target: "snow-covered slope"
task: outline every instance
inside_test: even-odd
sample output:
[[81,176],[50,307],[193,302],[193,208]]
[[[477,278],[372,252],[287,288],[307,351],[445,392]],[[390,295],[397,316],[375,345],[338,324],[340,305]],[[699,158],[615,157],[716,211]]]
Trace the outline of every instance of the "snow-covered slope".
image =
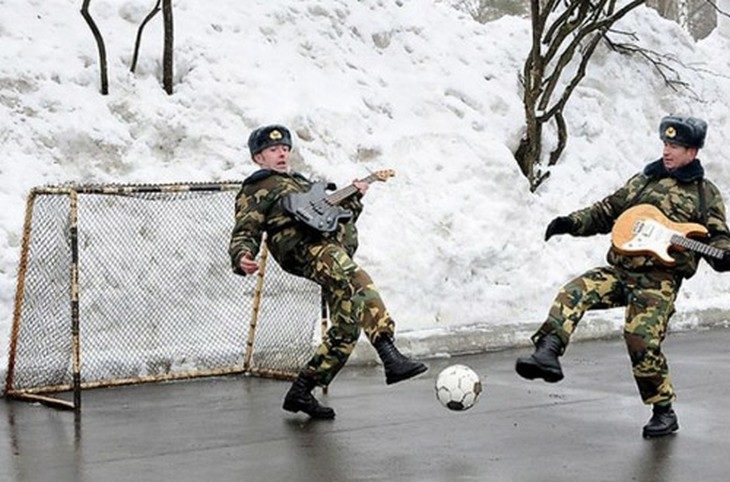
[[[0,337],[3,354],[10,325],[25,195],[33,185],[71,181],[147,182],[241,179],[254,170],[244,143],[251,129],[263,123],[286,123],[296,134],[296,168],[309,175],[344,183],[380,168],[395,168],[398,177],[370,190],[361,222],[361,248],[357,259],[372,274],[401,330],[424,334],[471,325],[508,327],[541,322],[559,285],[603,260],[608,238],[579,239],[564,237],[544,243],[541,238],[548,220],[602,198],[662,151],[656,130],[660,117],[672,112],[703,116],[711,124],[706,147],[700,154],[709,176],[725,194],[730,192],[730,176],[723,149],[730,141],[728,122],[730,95],[728,36],[715,34],[697,45],[674,24],[643,7],[624,20],[619,30],[636,32],[646,47],[675,55],[684,65],[673,64],[697,96],[667,88],[649,63],[599,48],[585,78],[566,109],[570,137],[567,149],[548,182],[532,195],[510,154],[521,136],[522,114],[518,76],[528,46],[529,22],[509,16],[482,26],[444,2],[364,0],[275,0],[198,2],[175,1],[175,94],[167,97],[159,85],[162,43],[161,16],[146,28],[136,76],[128,71],[136,28],[153,3],[136,0],[92,2],[92,11],[105,37],[109,59],[110,96],[100,96],[96,46],[79,12],[79,2],[67,0],[0,0],[0,176]],[[703,269],[686,287],[678,301],[679,322],[695,323],[698,311],[729,308],[730,279]],[[620,327],[620,310],[606,315],[612,327]],[[521,332],[505,338],[506,342],[525,339]]]

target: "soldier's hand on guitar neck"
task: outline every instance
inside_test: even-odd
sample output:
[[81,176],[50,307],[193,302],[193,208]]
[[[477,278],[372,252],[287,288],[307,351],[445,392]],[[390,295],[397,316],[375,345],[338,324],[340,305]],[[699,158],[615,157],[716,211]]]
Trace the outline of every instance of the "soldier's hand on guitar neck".
[[253,260],[250,253],[248,251],[245,255],[240,258],[239,265],[240,269],[248,275],[254,274],[258,270],[259,266],[257,261]]
[[365,195],[369,187],[369,183],[365,181],[355,180],[351,183],[359,192],[361,196]]
[[572,232],[573,228],[573,221],[568,217],[564,216],[560,216],[552,220],[547,227],[545,234],[545,241],[548,241],[552,236],[560,234],[567,234]]

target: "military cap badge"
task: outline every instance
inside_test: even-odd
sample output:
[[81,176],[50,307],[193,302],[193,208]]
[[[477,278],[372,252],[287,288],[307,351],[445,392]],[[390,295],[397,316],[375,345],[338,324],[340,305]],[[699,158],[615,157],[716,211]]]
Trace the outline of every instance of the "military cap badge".
[[666,130],[665,132],[665,136],[669,138],[675,138],[677,133],[674,127],[673,126],[669,126]]
[[278,140],[283,138],[282,133],[278,130],[272,130],[269,135],[269,138],[273,140]]

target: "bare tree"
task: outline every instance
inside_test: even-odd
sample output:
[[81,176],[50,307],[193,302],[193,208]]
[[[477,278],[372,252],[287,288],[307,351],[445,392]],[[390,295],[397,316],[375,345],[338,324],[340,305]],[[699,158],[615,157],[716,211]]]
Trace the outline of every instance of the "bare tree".
[[156,4],[140,25],[137,33],[131,66],[129,70],[133,73],[135,72],[141,40],[143,30],[146,25],[160,10],[161,0],[157,0]]
[[531,0],[532,45],[521,76],[526,125],[525,132],[514,155],[519,167],[530,183],[530,190],[534,192],[541,183],[549,176],[549,172],[540,168],[543,130],[546,124],[553,121],[557,128],[557,146],[549,155],[548,166],[555,165],[567,143],[567,128],[563,113],[566,104],[574,90],[585,75],[587,65],[598,44],[613,24],[646,0],[634,0],[617,9],[616,0]]
[[166,92],[170,95],[173,93],[173,23],[172,0],[163,0],[162,5],[164,29],[163,69],[163,85]]
[[104,95],[108,95],[109,91],[108,86],[107,63],[105,45],[101,34],[95,22],[89,12],[90,0],[84,0],[80,12],[84,19],[85,19],[91,30],[96,42],[99,54],[101,81],[101,93]]

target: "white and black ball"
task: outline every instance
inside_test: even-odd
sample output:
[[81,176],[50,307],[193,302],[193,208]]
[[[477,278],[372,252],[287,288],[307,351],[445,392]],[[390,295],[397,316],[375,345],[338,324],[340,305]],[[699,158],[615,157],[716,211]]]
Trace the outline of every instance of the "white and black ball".
[[436,396],[443,406],[451,410],[460,411],[466,410],[472,407],[477,401],[482,390],[482,383],[477,373],[468,366],[459,364],[454,364],[442,370],[437,377],[435,384]]

